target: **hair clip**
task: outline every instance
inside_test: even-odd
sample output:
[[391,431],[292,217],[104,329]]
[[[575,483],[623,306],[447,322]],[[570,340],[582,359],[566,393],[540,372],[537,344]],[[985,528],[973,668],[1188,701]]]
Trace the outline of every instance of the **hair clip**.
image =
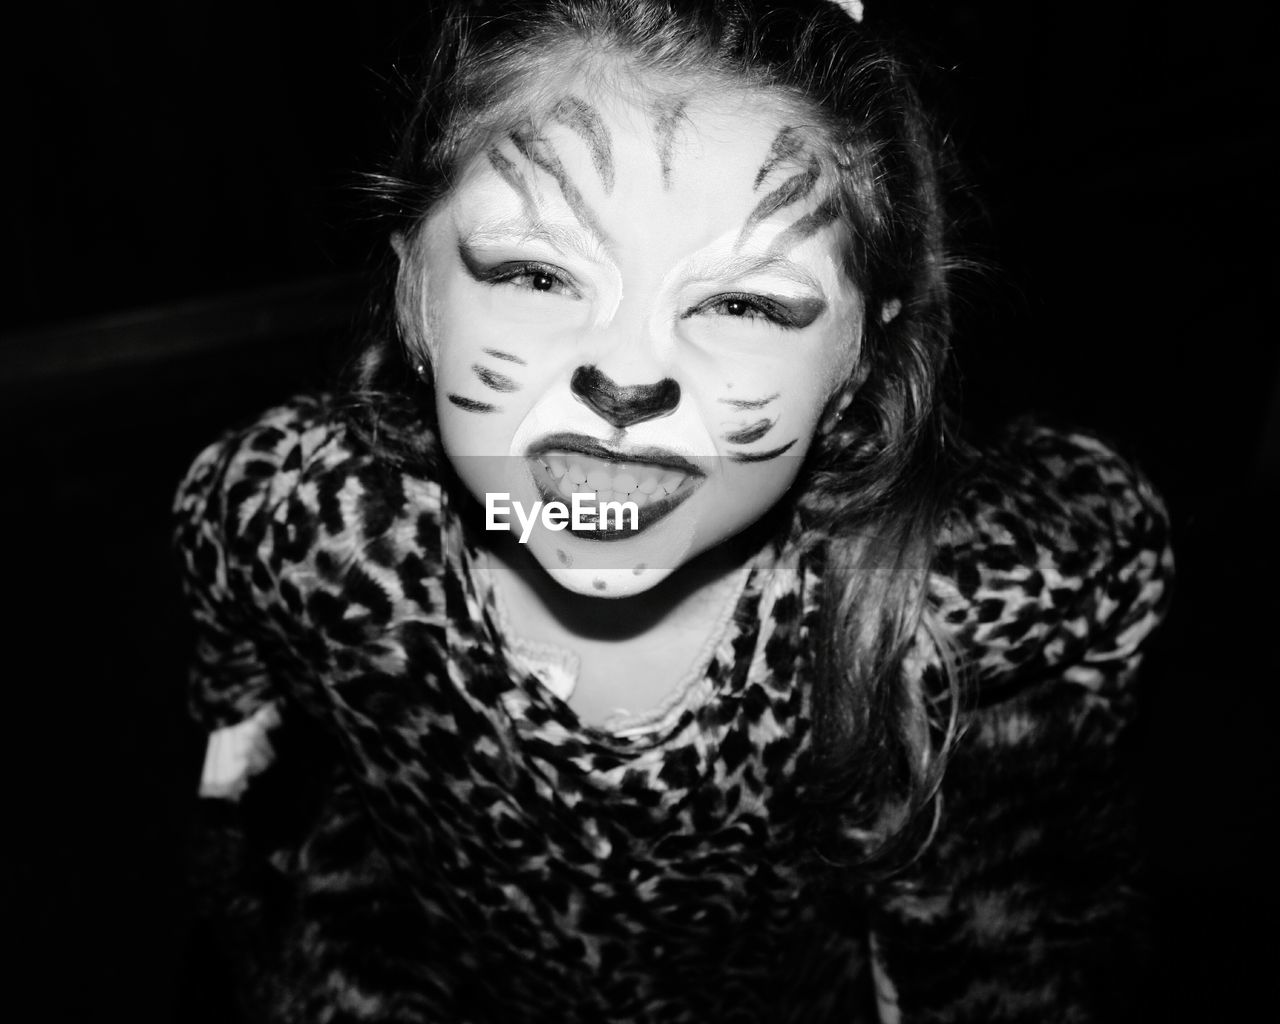
[[840,7],[854,22],[859,24],[863,21],[864,9],[864,4],[859,0],[832,0],[830,1]]

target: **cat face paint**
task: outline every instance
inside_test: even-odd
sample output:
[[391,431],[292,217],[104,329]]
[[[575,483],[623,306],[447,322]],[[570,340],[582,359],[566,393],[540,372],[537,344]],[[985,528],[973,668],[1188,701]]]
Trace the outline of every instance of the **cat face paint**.
[[834,212],[832,171],[806,136],[767,96],[719,93],[647,108],[581,86],[493,143],[465,169],[454,192],[432,212],[401,272],[423,274],[425,331],[434,369],[443,446],[462,480],[482,504],[489,493],[504,492],[527,506],[576,491],[640,505],[640,530],[585,533],[534,528],[526,549],[558,582],[579,593],[621,597],[645,590],[698,554],[734,536],[774,506],[790,487],[824,413],[853,370],[862,328],[863,298],[842,270],[845,239]]

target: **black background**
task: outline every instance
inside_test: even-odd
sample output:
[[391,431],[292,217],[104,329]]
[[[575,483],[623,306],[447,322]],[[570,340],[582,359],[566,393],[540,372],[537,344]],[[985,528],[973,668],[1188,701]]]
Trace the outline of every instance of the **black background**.
[[[202,745],[183,720],[184,628],[168,546],[168,498],[190,458],[225,426],[332,374],[358,309],[362,272],[384,247],[350,186],[388,147],[398,93],[394,62],[423,46],[423,4],[193,3],[113,5],[50,2],[9,28],[3,105],[5,302],[0,310],[0,422],[3,426],[4,626],[3,896],[12,991],[42,1020],[89,1020],[108,1013],[140,1022],[194,1019],[187,900],[181,882],[182,846]],[[928,90],[985,206],[966,241],[999,271],[963,282],[959,354],[964,412],[980,431],[1018,412],[1093,426],[1139,460],[1172,506],[1180,579],[1172,616],[1149,651],[1141,738],[1147,787],[1143,818],[1159,924],[1159,963],[1149,982],[1151,1020],[1230,1019],[1271,996],[1280,896],[1275,880],[1280,696],[1275,500],[1280,483],[1280,352],[1272,319],[1276,273],[1276,103],[1264,87],[1263,58],[1276,39],[1259,5],[1176,6],[1131,0],[1101,5],[884,1],[869,16],[901,25],[933,71]]]

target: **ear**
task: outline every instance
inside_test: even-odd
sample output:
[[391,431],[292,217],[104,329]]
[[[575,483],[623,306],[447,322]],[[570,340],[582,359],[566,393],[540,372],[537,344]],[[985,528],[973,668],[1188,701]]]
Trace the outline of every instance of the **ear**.
[[864,358],[863,338],[860,338],[854,353],[853,366],[838,391],[834,392],[826,402],[819,424],[818,434],[829,433],[834,428],[850,405],[867,378],[870,368],[868,360]]
[[397,256],[397,257],[402,268],[405,264],[407,252],[407,245],[404,233],[397,230],[392,233],[390,237],[390,243]]
[[855,371],[846,381],[839,391],[833,394],[826,403],[820,422],[818,433],[823,434],[829,433],[836,425],[851,403],[861,382],[859,374]]

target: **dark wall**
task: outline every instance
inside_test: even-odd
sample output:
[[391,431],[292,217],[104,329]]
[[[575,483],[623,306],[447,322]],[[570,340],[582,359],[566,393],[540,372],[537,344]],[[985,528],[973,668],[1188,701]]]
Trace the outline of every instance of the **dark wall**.
[[[355,301],[349,279],[383,243],[349,188],[378,158],[389,138],[396,58],[422,46],[422,4],[113,5],[48,3],[14,36],[4,101],[7,295],[0,317],[0,407],[8,467],[2,513],[8,552],[5,778],[10,781],[3,872],[5,919],[20,922],[16,976],[42,1006],[40,1019],[94,1019],[110,1007],[139,1022],[190,1019],[190,948],[180,851],[201,745],[182,722],[184,628],[167,549],[168,497],[187,463],[222,427],[300,388],[323,384],[340,358]],[[1262,89],[1262,48],[1276,36],[1244,5],[1179,11],[1164,4],[884,3],[869,15],[895,18],[933,72],[928,86],[981,203],[967,203],[966,245],[994,269],[963,279],[958,348],[964,409],[978,432],[1022,411],[1099,428],[1136,456],[1171,502],[1181,577],[1171,620],[1150,651],[1142,742],[1147,775],[1146,826],[1160,926],[1162,979],[1152,987],[1153,1020],[1229,1019],[1261,992],[1278,945],[1250,923],[1280,913],[1280,894],[1255,880],[1270,877],[1280,791],[1271,737],[1277,716],[1275,501],[1280,480],[1280,361],[1270,313],[1276,276],[1275,100]]]
[[7,328],[280,282],[357,265],[365,259],[372,234],[362,229],[360,204],[347,199],[356,176],[381,156],[394,117],[394,58],[430,5],[403,3],[317,5],[294,2],[161,4],[154,2],[111,4],[75,0],[38,5],[26,14],[25,31],[11,35],[17,65],[6,101],[8,147],[4,209],[13,245],[6,247],[13,290],[0,316]]

